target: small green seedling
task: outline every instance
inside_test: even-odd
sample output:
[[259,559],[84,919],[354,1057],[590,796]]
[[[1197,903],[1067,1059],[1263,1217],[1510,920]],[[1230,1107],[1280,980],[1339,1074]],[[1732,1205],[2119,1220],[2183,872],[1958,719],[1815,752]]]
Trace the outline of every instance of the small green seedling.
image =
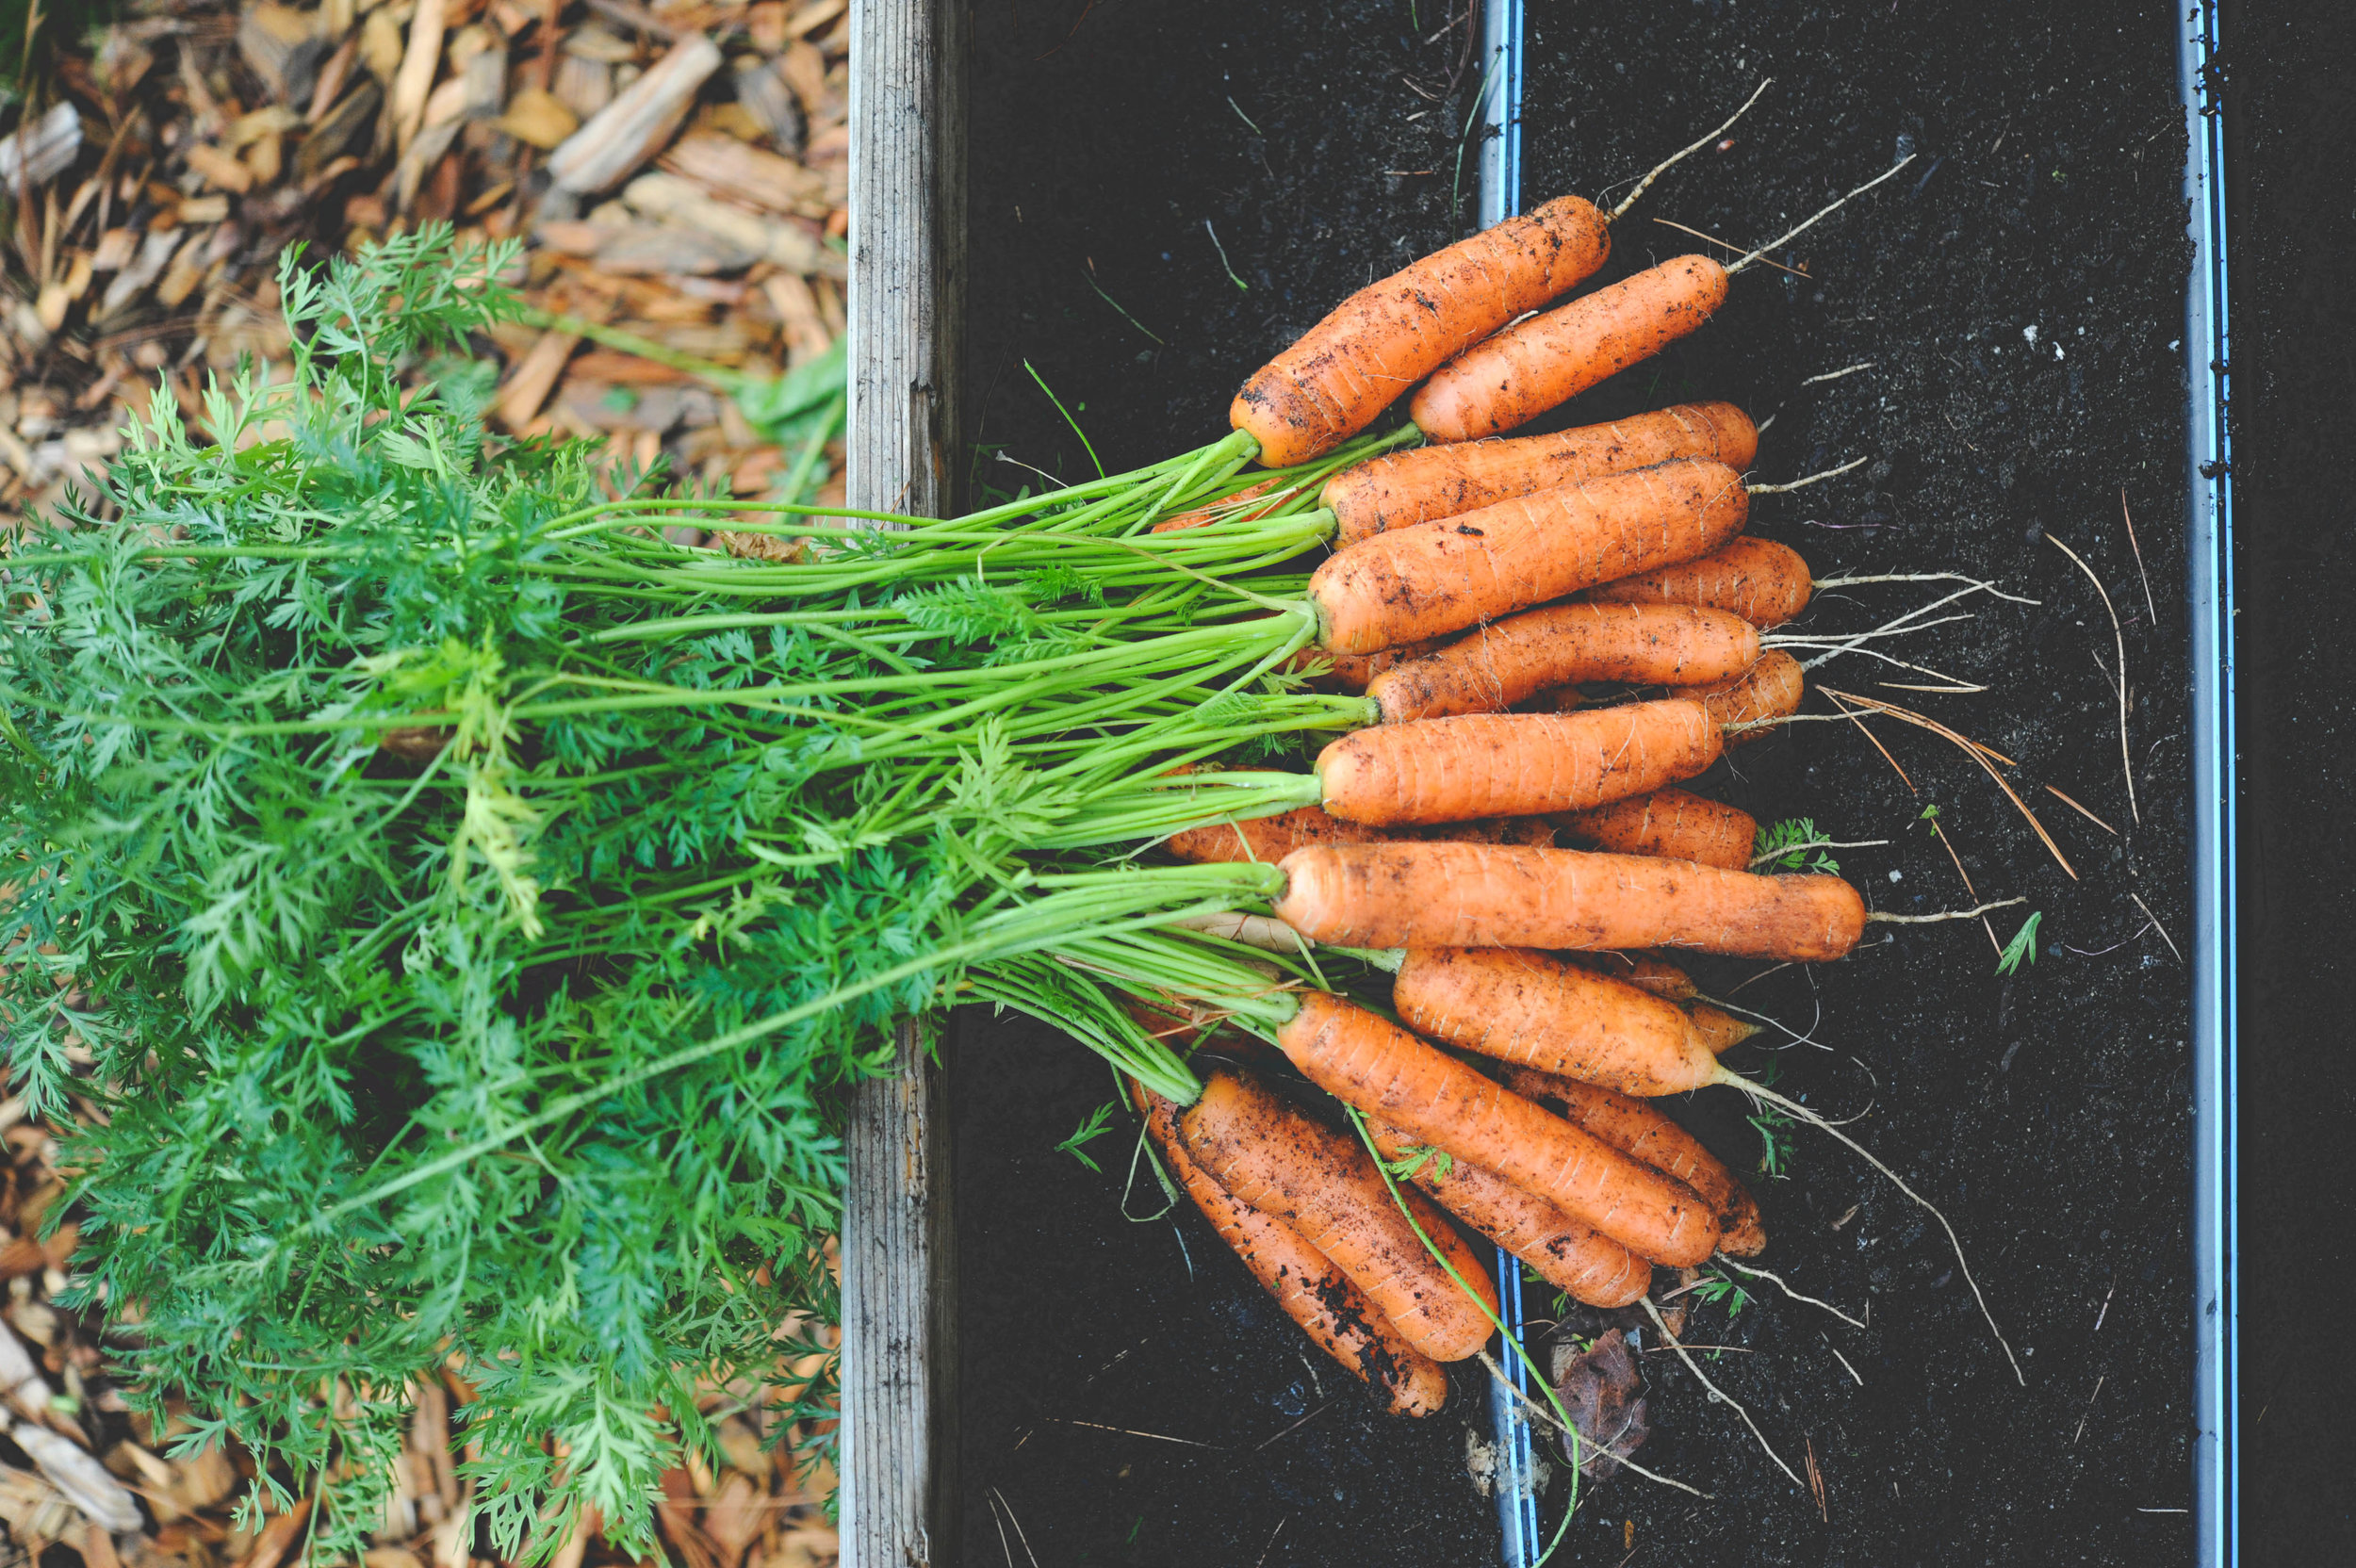
[[1740,1283],[1714,1270],[1696,1284],[1693,1293],[1697,1301],[1706,1304],[1726,1304],[1729,1322],[1751,1303],[1751,1297]]
[[1102,1168],[1086,1151],[1085,1146],[1109,1130],[1111,1118],[1116,1108],[1115,1102],[1107,1102],[1093,1108],[1070,1135],[1055,1146],[1056,1152],[1068,1153],[1093,1172],[1102,1173]]
[[1759,827],[1756,838],[1752,863],[1754,870],[1786,872],[1811,871],[1837,875],[1840,864],[1818,846],[1811,855],[1808,848],[1826,844],[1826,837],[1809,818],[1789,819]]
[[1383,1168],[1393,1175],[1413,1180],[1428,1162],[1432,1162],[1435,1178],[1445,1179],[1452,1169],[1453,1156],[1447,1152],[1427,1146],[1407,1146],[1397,1158],[1383,1161]]
[[2041,919],[2041,911],[2035,911],[2029,916],[2001,953],[1997,966],[1997,974],[2013,975],[2024,965],[2033,965],[2037,957],[2037,937]]
[[[1762,1175],[1771,1179],[1784,1179],[1788,1174],[1788,1166],[1792,1151],[1791,1133],[1795,1123],[1788,1114],[1770,1103],[1760,1103],[1756,1114],[1744,1119],[1760,1135],[1762,1152],[1759,1168]],[[1757,1080],[1763,1086],[1772,1087],[1779,1074],[1779,1061],[1772,1057]]]

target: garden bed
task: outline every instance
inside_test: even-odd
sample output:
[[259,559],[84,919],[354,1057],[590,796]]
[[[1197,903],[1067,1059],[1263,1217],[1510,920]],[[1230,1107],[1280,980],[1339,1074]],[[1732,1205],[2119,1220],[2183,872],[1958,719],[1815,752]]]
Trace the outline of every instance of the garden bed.
[[[2187,940],[2182,130],[2168,19],[2119,3],[2048,12],[2029,36],[1997,18],[1694,7],[1599,18],[1533,5],[1523,131],[1527,201],[1625,179],[1723,117],[1766,74],[1777,82],[1731,139],[1664,179],[1621,227],[1606,280],[1704,244],[1652,219],[1753,244],[1909,151],[1909,172],[1775,259],[1806,276],[1756,268],[1704,333],[1565,411],[1579,423],[1692,398],[1730,397],[1765,421],[1759,475],[1778,481],[1867,455],[1859,476],[1757,505],[1755,531],[1798,547],[1822,574],[1963,569],[2032,597],[1924,639],[1922,661],[1989,690],[1968,697],[1889,690],[1854,660],[1822,672],[1831,685],[1920,708],[2002,752],[2075,879],[1963,753],[1915,728],[1875,727],[1911,787],[1853,727],[1810,723],[1741,753],[1699,787],[1771,821],[1806,815],[1835,839],[1891,841],[1841,858],[1878,908],[1940,910],[1985,899],[2022,895],[2042,917],[2037,960],[2000,979],[1990,939],[1968,923],[1911,929],[1843,964],[1759,976],[1739,998],[1832,1046],[1778,1053],[1779,1085],[1839,1115],[1873,1108],[1854,1129],[1952,1217],[2027,1379],[2016,1384],[1934,1224],[1828,1140],[1798,1138],[1783,1177],[1759,1179],[1776,1267],[1798,1288],[1871,1315],[1865,1331],[1770,1294],[1738,1315],[1697,1308],[1685,1337],[1728,1348],[1709,1369],[1822,1493],[1794,1488],[1669,1356],[1644,1356],[1655,1431],[1642,1461],[1713,1494],[1706,1502],[1625,1477],[1588,1497],[1562,1560],[1613,1561],[1644,1547],[1697,1562],[1898,1562],[2069,1548],[2090,1561],[2139,1561],[2185,1550],[2189,1366],[2187,974],[2173,947]],[[1014,458],[1063,478],[1152,458],[1213,432],[1240,377],[1351,288],[1464,229],[1475,160],[1457,154],[1481,68],[1455,72],[1464,21],[1392,5],[1300,18],[1224,4],[1172,12],[1071,5],[975,13],[968,384],[979,484],[1015,489]],[[967,1014],[956,1038],[965,1560],[1103,1562],[1481,1561],[1496,1552],[1495,1510],[1467,1471],[1489,1417],[1477,1366],[1460,1367],[1451,1409],[1419,1427],[1386,1421],[1304,1346],[1191,1213],[1134,1224],[1120,1213],[1129,1140],[1097,1139],[1098,1173],[1054,1148],[1110,1092],[1101,1066],[1030,1025]],[[1761,1142],[1726,1095],[1677,1110],[1739,1171],[1757,1173]],[[1899,585],[1824,601],[1819,623],[1863,627],[1922,597]],[[2124,644],[2135,807],[2123,783],[2115,649]],[[1708,991],[1743,986],[1759,966],[1699,965]],[[2049,532],[2086,561],[2123,623],[2116,641],[2102,601]],[[1073,411],[1085,448],[1025,366]],[[1141,1180],[1132,1213],[1163,1205]]]

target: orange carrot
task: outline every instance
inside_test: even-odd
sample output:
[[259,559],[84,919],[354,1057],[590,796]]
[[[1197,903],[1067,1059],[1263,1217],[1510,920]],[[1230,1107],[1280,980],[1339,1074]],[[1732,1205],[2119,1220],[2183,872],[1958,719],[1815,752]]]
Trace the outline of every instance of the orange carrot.
[[1684,694],[1701,701],[1720,725],[1726,727],[1726,744],[1741,745],[1775,732],[1771,721],[1789,717],[1797,712],[1805,694],[1805,671],[1797,660],[1779,649],[1770,649],[1742,675]]
[[1651,956],[1607,953],[1570,953],[1556,955],[1565,960],[1628,983],[1657,996],[1682,1003],[1698,995],[1696,986],[1682,970]]
[[1593,586],[1711,552],[1740,532],[1747,516],[1748,496],[1736,470],[1715,462],[1680,459],[1632,472],[1582,481],[1490,505],[1448,519],[1384,531],[1340,550],[1312,574],[1307,597],[1319,615],[1320,646],[1336,653],[1366,653],[1469,627]]
[[1151,532],[1162,532],[1198,528],[1227,520],[1251,521],[1265,515],[1285,498],[1280,497],[1256,508],[1244,504],[1282,485],[1285,476],[1276,475],[1260,481],[1228,497],[1173,515],[1153,525]]
[[1189,1156],[1235,1198],[1284,1223],[1337,1266],[1420,1352],[1443,1363],[1468,1358],[1485,1345],[1497,1302],[1486,1270],[1458,1232],[1427,1208],[1415,1220],[1480,1298],[1465,1294],[1426,1250],[1408,1217],[1394,1203],[1383,1176],[1358,1142],[1326,1127],[1255,1081],[1224,1070],[1212,1075],[1201,1098],[1178,1116],[1179,1139]]
[[1612,1089],[1527,1069],[1508,1069],[1506,1079],[1517,1091],[1550,1107],[1560,1105],[1566,1119],[1602,1140],[1693,1186],[1720,1217],[1720,1251],[1738,1257],[1753,1257],[1765,1250],[1766,1238],[1756,1198],[1697,1139],[1653,1106]]
[[1597,602],[1679,604],[1719,609],[1737,614],[1764,630],[1794,619],[1808,604],[1813,586],[1808,563],[1790,547],[1745,535],[1707,556],[1627,578],[1587,591],[1583,597]]
[[1685,1005],[1686,1014],[1696,1034],[1714,1054],[1723,1054],[1726,1051],[1760,1032],[1760,1026],[1736,1018],[1713,1005],[1696,1002]]
[[1756,875],[1687,862],[1535,847],[1424,842],[1315,846],[1295,851],[1280,863],[1287,883],[1273,913],[1312,940],[1335,945],[1375,948],[1499,946],[1589,950],[1682,947],[1740,956],[1815,962],[1847,956],[1860,939],[1867,916],[1863,900],[1849,884],[1830,875]]
[[1748,869],[1756,841],[1757,823],[1751,814],[1673,787],[1625,799],[1595,809],[1564,814],[1555,819],[1559,830],[1579,845],[1612,853],[1685,859],[1731,870]]
[[1581,681],[1612,681],[1633,685],[1699,685],[1734,678],[1750,668],[1761,652],[1757,629],[1732,613],[1683,606],[1571,604],[1533,609],[1479,628],[1466,637],[1428,655],[1397,664],[1374,678],[1366,688],[1384,724],[1473,712],[1499,712],[1546,689]]
[[1577,197],[1562,197],[1443,249],[1353,294],[1248,381],[1231,406],[1231,424],[1258,441],[1260,463],[1282,468],[1321,455],[1368,425],[1387,405],[1460,351],[1595,273],[1609,255],[1608,220],[1594,205]]
[[1402,1021],[1420,1034],[1507,1062],[1601,1084],[1644,1097],[1684,1092],[1719,1083],[1723,1075],[1709,1043],[1681,1006],[1609,977],[1524,948],[1410,948],[1394,978],[1392,1000]]
[[1362,729],[1328,744],[1316,762],[1324,808],[1337,817],[1363,824],[1445,823],[1489,816],[1520,816],[1588,808],[1699,774],[1722,754],[1720,732],[1701,705],[1679,698],[1569,714],[1473,714]]
[[1656,1263],[1686,1267],[1708,1257],[1717,1242],[1717,1224],[1693,1190],[1565,1123],[1395,1024],[1324,991],[1303,993],[1299,1013],[1276,1031],[1277,1043],[1309,1080],[1367,1114],[1378,1116],[1418,1141],[1489,1171]]
[[1401,662],[1437,650],[1448,643],[1446,638],[1432,638],[1360,655],[1333,653],[1316,648],[1303,649],[1287,660],[1286,668],[1301,671],[1321,664],[1327,668],[1318,684],[1350,694],[1363,693],[1374,678]]
[[1397,1415],[1420,1416],[1436,1413],[1447,1400],[1448,1376],[1438,1364],[1414,1348],[1350,1281],[1346,1274],[1284,1223],[1237,1200],[1198,1166],[1179,1142],[1174,1103],[1132,1080],[1129,1087],[1145,1113],[1147,1132],[1181,1184],[1218,1233],[1284,1311],[1329,1356],[1368,1382]]
[[1171,836],[1165,845],[1178,858],[1194,863],[1223,863],[1244,861],[1274,863],[1297,848],[1315,843],[1378,841],[1382,835],[1368,827],[1333,816],[1321,808],[1311,806],[1268,817],[1191,827]]
[[1688,255],[1671,259],[1504,330],[1464,352],[1433,373],[1410,403],[1410,418],[1434,442],[1461,442],[1489,436],[1523,424],[1700,327],[1725,301],[1728,281],[1727,270],[1707,256]]
[[1577,1300],[1605,1308],[1628,1305],[1646,1294],[1652,1267],[1618,1242],[1568,1217],[1552,1204],[1476,1166],[1418,1144],[1400,1129],[1369,1116],[1366,1129],[1383,1157],[1394,1164],[1412,1160],[1410,1178],[1454,1214]]
[[1537,436],[1433,446],[1385,454],[1353,466],[1326,482],[1319,501],[1335,515],[1337,547],[1392,529],[1431,522],[1576,481],[1642,468],[1680,457],[1705,458],[1747,470],[1757,453],[1757,431],[1745,414],[1730,402],[1679,405],[1617,421]]

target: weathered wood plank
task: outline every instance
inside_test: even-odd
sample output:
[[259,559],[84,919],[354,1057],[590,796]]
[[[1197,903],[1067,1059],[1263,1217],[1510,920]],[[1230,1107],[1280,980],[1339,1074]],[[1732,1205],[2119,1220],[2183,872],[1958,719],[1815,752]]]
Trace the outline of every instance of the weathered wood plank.
[[[959,0],[853,0],[850,98],[850,401],[846,438],[849,505],[936,516],[957,506],[958,351],[964,304],[965,33]],[[926,1043],[913,1026],[902,1027],[896,1074],[855,1089],[846,1134],[848,1171],[843,1240],[842,1538],[844,1568],[943,1568],[955,1559],[956,1371],[955,1268],[945,1068],[927,1065]]]

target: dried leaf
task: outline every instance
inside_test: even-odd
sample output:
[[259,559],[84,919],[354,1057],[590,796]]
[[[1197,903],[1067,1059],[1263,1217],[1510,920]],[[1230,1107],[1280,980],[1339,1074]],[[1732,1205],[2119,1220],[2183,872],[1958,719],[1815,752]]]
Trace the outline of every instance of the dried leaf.
[[1556,1368],[1556,1393],[1579,1437],[1576,1458],[1583,1476],[1605,1478],[1618,1469],[1610,1457],[1627,1458],[1650,1436],[1642,1380],[1624,1332],[1616,1328],[1597,1337],[1588,1348],[1568,1357]]

